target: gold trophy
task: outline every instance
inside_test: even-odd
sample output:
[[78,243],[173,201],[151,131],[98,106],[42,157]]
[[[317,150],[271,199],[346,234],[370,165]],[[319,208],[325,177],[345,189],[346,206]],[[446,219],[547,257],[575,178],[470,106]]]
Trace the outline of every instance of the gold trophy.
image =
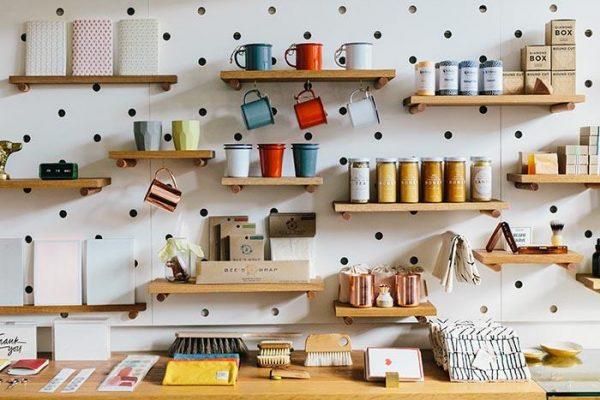
[[0,180],[9,180],[10,176],[5,172],[5,167],[7,163],[9,157],[12,153],[20,151],[22,148],[22,143],[15,143],[8,141],[0,141]]

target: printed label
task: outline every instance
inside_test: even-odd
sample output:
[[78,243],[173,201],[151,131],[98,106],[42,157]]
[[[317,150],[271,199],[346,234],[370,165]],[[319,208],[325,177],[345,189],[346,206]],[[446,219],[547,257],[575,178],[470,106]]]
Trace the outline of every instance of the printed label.
[[479,72],[477,67],[468,67],[460,69],[460,90],[467,92],[477,92],[479,88],[478,85]]
[[458,66],[440,66],[439,69],[440,73],[439,74],[439,90],[458,90]]
[[434,92],[436,84],[435,73],[434,69],[426,68],[422,68],[415,71],[416,91],[423,91]]
[[351,200],[354,201],[368,201],[370,197],[369,192],[370,192],[369,183],[369,168],[351,168],[350,184]]
[[221,381],[228,381],[229,379],[229,372],[227,371],[217,371],[216,374],[216,380]]
[[473,171],[474,175],[473,180],[473,199],[487,199],[491,198],[492,194],[492,173],[491,168],[487,167],[474,167]]
[[503,87],[503,67],[487,67],[483,70],[484,86],[484,91],[502,91]]

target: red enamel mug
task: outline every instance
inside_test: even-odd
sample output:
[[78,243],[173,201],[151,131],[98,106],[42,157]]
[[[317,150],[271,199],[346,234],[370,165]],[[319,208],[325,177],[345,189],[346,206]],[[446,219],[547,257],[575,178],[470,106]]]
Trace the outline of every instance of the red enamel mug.
[[[285,60],[288,65],[299,70],[314,70],[318,71],[322,70],[322,51],[323,45],[320,43],[304,43],[300,44],[292,44],[285,52]],[[292,64],[287,57],[293,53],[296,53],[296,65]]]
[[277,178],[282,176],[283,162],[283,157],[285,148],[285,144],[258,144],[259,154],[260,158],[261,172],[263,177],[273,177]]
[[[304,129],[318,125],[327,123],[327,114],[320,97],[315,96],[315,94],[311,88],[307,90],[304,90],[294,97],[296,101],[294,108],[300,129]],[[310,94],[311,98],[301,101],[301,98],[306,94]]]

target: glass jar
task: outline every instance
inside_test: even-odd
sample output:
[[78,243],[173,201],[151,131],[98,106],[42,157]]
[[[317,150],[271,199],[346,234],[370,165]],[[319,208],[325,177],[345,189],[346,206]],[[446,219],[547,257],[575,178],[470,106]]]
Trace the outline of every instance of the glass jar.
[[444,168],[444,180],[445,198],[447,202],[458,203],[467,201],[466,169],[466,159],[461,157],[446,157],[444,160],[445,163]]
[[443,158],[439,157],[434,157],[430,158],[421,158],[421,172],[422,190],[423,202],[432,203],[438,203],[443,201]]
[[399,195],[401,203],[419,203],[419,160],[413,156],[409,158],[399,158]]
[[396,187],[397,177],[397,158],[376,158],[377,166],[376,165],[377,183],[378,203],[395,203],[397,199],[397,191]]
[[370,199],[370,180],[369,182],[370,169],[369,158],[355,158],[349,160],[350,200],[351,203],[368,203]]
[[191,276],[191,253],[187,245],[187,238],[169,238],[167,241],[167,246],[169,246],[168,257],[164,263],[165,265],[165,277],[169,282],[187,283]]
[[491,158],[487,157],[471,157],[471,180],[470,184],[471,192],[471,201],[477,202],[488,201],[492,201],[492,173]]
[[415,94],[423,96],[431,96],[435,95],[436,83],[435,68],[435,64],[430,61],[422,61],[415,64]]

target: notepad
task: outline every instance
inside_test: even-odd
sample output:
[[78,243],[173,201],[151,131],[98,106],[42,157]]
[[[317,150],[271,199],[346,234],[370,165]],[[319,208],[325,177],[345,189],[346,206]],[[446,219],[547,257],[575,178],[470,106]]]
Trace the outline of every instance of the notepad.
[[416,348],[367,348],[365,355],[365,377],[367,381],[384,380],[387,372],[397,372],[399,376],[399,381],[423,381],[424,377],[423,374],[422,359],[420,350]]

